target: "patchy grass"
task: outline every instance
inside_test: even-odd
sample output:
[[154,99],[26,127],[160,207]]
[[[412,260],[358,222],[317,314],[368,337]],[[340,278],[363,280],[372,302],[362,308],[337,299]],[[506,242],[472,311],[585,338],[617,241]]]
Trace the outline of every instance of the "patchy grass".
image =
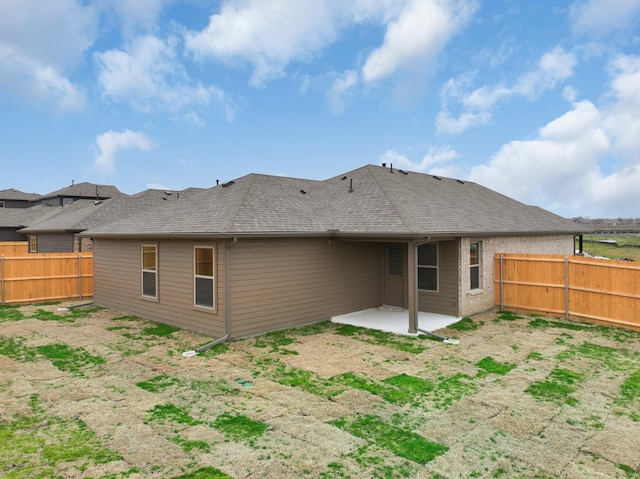
[[21,311],[19,306],[15,305],[0,305],[0,322],[11,321],[19,321],[25,319],[25,315]]
[[496,361],[493,357],[488,356],[476,363],[477,367],[483,371],[478,375],[495,374],[500,375],[504,375],[508,373],[518,365],[511,363],[504,363]]
[[175,405],[171,403],[164,404],[155,406],[147,411],[149,415],[149,421],[164,424],[168,422],[192,426],[202,424],[202,422],[190,416],[186,409]]
[[232,477],[211,466],[207,466],[199,469],[193,472],[178,476],[175,476],[169,479],[233,479]]
[[181,330],[180,329],[172,326],[160,323],[157,323],[152,326],[143,329],[140,334],[143,336],[147,336],[170,337],[174,333]]
[[630,355],[626,350],[604,346],[588,342],[584,342],[578,346],[571,346],[565,351],[557,355],[557,359],[564,361],[579,356],[597,361],[610,370],[624,370],[635,364]]
[[497,317],[494,321],[498,322],[503,321],[516,321],[524,318],[523,317],[517,313],[516,313],[508,311],[498,311],[497,316]]
[[215,419],[215,421],[210,425],[228,437],[235,440],[249,439],[253,439],[265,433],[269,426],[261,422],[252,419],[246,416],[239,414],[234,415],[228,413],[224,413]]
[[284,346],[290,345],[296,343],[297,341],[294,337],[290,336],[290,332],[284,331],[277,331],[268,333],[255,339],[254,346],[261,348],[269,348],[271,353],[285,354],[298,355],[297,351],[286,349]]
[[169,376],[163,374],[155,377],[148,380],[136,383],[136,386],[147,391],[156,393],[161,392],[179,383],[179,381],[177,378]]
[[533,396],[536,400],[545,401],[549,401],[560,404],[565,403],[572,406],[578,405],[578,400],[568,395],[575,392],[579,383],[584,381],[585,377],[581,374],[567,369],[559,368],[555,368],[549,375],[546,380],[532,383],[525,391]]
[[447,452],[448,448],[444,445],[429,441],[417,434],[391,425],[372,415],[364,415],[352,419],[342,418],[330,423],[335,426],[387,450],[398,456],[408,459],[419,464],[425,464]]
[[459,331],[474,331],[484,325],[484,321],[475,322],[474,320],[468,317],[466,317],[455,323],[448,326],[447,327],[454,330]]
[[205,441],[197,440],[189,440],[181,438],[176,436],[169,439],[172,442],[178,445],[186,452],[199,451],[197,452],[210,453],[211,449],[210,444]]
[[54,366],[63,371],[69,372],[75,375],[83,376],[85,370],[98,365],[102,365],[106,363],[105,359],[99,356],[95,356],[89,353],[83,348],[72,348],[64,344],[53,344],[35,347],[35,350],[41,355],[52,362]]
[[[384,346],[401,351],[413,354],[418,354],[428,349],[423,340],[431,338],[426,335],[419,335],[418,337],[410,336],[402,336],[391,333],[370,329],[349,325],[339,325],[336,330],[337,335],[348,336],[367,343],[377,345]],[[441,341],[440,339],[434,338],[434,340]]]

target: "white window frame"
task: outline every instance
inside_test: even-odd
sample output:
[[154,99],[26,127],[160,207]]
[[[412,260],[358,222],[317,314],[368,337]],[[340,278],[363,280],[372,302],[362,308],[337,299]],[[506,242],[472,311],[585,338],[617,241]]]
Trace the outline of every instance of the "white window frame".
[[[193,303],[195,307],[210,310],[215,310],[217,305],[216,296],[216,275],[217,271],[216,252],[216,247],[212,245],[194,245],[193,254],[193,273],[194,277],[193,286]],[[197,250],[200,249],[211,250],[212,260],[212,276],[207,275],[197,274]],[[205,304],[198,304],[197,287],[198,279],[211,280],[212,284],[212,289],[211,293],[212,303],[211,305]]]
[[37,235],[29,235],[29,253],[37,253]]
[[436,289],[420,289],[418,280],[418,290],[424,292],[434,293],[438,293],[440,284],[439,277],[439,243],[435,242],[430,243],[424,243],[423,245],[419,245],[418,248],[427,244],[431,245],[435,245],[436,249],[436,265],[419,265],[419,253],[416,254],[416,260],[418,271],[422,268],[425,269],[434,269],[436,272]]
[[[470,291],[477,291],[482,289],[482,241],[470,241],[469,246],[469,285]],[[474,268],[476,268],[478,277],[478,283],[477,287],[473,287],[472,279],[473,275],[472,273]],[[476,255],[477,263],[473,264],[472,261],[472,256],[471,252],[473,245],[477,245],[477,251]]]
[[[141,297],[149,299],[157,300],[158,296],[158,244],[141,244]],[[155,255],[155,262],[153,270],[149,269],[145,269],[145,264],[144,260],[145,248],[153,248]],[[145,294],[144,287],[144,279],[145,273],[154,275],[154,295]]]

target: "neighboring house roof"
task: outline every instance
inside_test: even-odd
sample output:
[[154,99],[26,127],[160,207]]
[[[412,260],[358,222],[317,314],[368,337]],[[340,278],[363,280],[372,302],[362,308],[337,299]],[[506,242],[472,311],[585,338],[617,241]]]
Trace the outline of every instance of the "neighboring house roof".
[[416,237],[427,236],[453,236],[527,234],[573,234],[585,229],[573,222],[537,207],[523,204],[475,183],[377,166],[369,165],[324,181],[320,181],[251,174],[228,183],[211,188],[180,202],[173,202],[110,224],[91,229],[85,234],[95,236],[171,236],[310,235]]
[[99,185],[88,182],[84,182],[69,186],[47,194],[37,197],[36,200],[40,201],[52,198],[60,197],[73,198],[92,198],[103,199],[116,197],[125,195],[114,186],[110,185]]
[[8,189],[0,190],[0,200],[6,200],[27,201],[31,201],[35,200],[41,196],[35,193],[27,193],[17,190],[13,188]]
[[179,200],[197,193],[202,189],[192,188],[182,191],[172,192],[161,190],[147,190],[131,196],[126,195],[101,201],[81,199],[63,207],[56,207],[57,213],[34,221],[27,227],[20,230],[21,233],[78,233],[87,229],[111,223],[119,219],[124,218],[165,203]]
[[58,212],[58,207],[40,204],[26,208],[0,208],[0,227],[5,228],[12,228],[19,229],[54,215]]

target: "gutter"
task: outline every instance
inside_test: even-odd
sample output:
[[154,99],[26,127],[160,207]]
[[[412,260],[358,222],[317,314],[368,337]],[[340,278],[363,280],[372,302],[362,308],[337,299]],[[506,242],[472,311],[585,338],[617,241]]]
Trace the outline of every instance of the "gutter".
[[182,356],[186,358],[194,356],[207,350],[218,344],[228,341],[231,333],[231,312],[230,301],[231,297],[230,288],[230,249],[238,242],[238,238],[234,237],[232,241],[228,242],[225,246],[225,332],[224,336],[201,346],[193,350],[189,350],[182,353]]

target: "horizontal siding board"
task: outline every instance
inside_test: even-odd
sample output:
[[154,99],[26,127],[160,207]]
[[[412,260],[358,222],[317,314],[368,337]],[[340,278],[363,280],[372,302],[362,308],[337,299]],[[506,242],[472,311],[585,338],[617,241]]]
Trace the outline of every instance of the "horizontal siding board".
[[458,316],[458,306],[457,302],[459,281],[458,276],[458,245],[457,241],[443,241],[439,243],[439,261],[438,292],[430,292],[418,291],[419,310],[422,311],[448,315]]

